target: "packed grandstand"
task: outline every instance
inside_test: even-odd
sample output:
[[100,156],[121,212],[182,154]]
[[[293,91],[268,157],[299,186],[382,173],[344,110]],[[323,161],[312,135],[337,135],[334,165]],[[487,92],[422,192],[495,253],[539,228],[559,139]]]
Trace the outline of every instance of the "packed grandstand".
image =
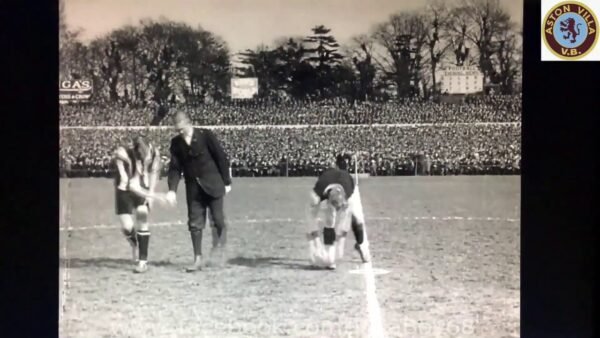
[[[281,102],[253,101],[222,104],[174,105],[169,108],[169,115],[178,110],[186,110],[191,114],[195,124],[211,128],[219,137],[230,157],[233,176],[315,176],[329,165],[331,158],[340,153],[359,154],[356,166],[360,172],[372,175],[409,175],[520,174],[521,95],[506,95],[501,96],[477,96],[456,104],[411,100],[396,102],[371,102],[356,104],[335,100],[315,102]],[[160,124],[165,126],[148,127],[156,108],[151,106],[143,107],[96,105],[62,105],[60,109],[60,167],[62,175],[71,177],[84,176],[110,176],[112,172],[111,155],[116,145],[129,143],[133,133],[145,135],[162,150],[164,168],[168,167],[168,143],[174,132],[168,126],[170,120],[168,115]]]
[[[190,113],[196,125],[329,125],[352,124],[403,124],[426,123],[463,123],[486,122],[521,122],[521,96],[503,95],[501,96],[476,96],[466,100],[462,104],[444,103],[414,99],[407,99],[400,101],[351,103],[343,100],[307,101],[298,101],[292,100],[284,102],[260,101],[236,101],[225,103],[213,103],[193,105],[189,104],[173,104],[168,111],[184,110]],[[62,126],[144,126],[150,123],[157,108],[150,104],[140,107],[130,107],[126,105],[60,105],[60,120]],[[163,119],[161,124],[169,124],[170,119]]]

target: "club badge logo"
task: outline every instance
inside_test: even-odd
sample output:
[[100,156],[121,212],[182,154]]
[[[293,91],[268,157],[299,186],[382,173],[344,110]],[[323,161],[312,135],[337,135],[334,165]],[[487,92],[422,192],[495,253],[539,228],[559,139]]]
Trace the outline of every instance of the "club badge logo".
[[558,4],[551,9],[545,16],[543,22],[542,32],[545,44],[552,53],[563,60],[576,60],[583,57],[593,50],[598,40],[597,27],[597,17],[590,8],[579,2],[573,1],[567,1]]

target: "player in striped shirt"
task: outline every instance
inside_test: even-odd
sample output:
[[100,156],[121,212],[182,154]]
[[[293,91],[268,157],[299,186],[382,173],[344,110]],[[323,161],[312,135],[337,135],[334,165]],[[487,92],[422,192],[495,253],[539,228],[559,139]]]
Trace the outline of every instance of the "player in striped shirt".
[[[116,213],[119,217],[123,233],[133,250],[133,259],[138,262],[133,272],[142,273],[147,271],[147,259],[150,234],[148,226],[148,216],[153,199],[164,200],[164,195],[154,193],[160,172],[160,155],[158,149],[141,137],[134,138],[132,148],[118,147],[114,154],[114,161],[118,170],[115,180],[115,188]],[[137,219],[138,226],[137,231],[134,224]]]

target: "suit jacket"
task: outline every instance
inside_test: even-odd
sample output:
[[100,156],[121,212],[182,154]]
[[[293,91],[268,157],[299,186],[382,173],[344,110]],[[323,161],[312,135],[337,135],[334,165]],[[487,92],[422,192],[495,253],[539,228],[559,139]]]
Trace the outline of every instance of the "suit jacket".
[[168,174],[168,186],[170,191],[176,191],[182,171],[187,184],[199,184],[206,193],[216,198],[220,197],[225,195],[225,186],[231,184],[231,179],[229,171],[229,161],[220,143],[212,131],[205,129],[194,128],[191,144],[189,146],[182,135],[178,135],[172,139],[170,147],[171,159]]

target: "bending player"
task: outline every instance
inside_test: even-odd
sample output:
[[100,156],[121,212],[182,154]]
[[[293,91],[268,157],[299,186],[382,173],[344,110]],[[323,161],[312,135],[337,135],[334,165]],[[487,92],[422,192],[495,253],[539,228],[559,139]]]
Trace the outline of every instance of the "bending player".
[[[314,264],[323,265],[330,269],[336,269],[336,259],[343,258],[345,240],[350,224],[356,241],[354,248],[358,251],[363,263],[369,262],[370,258],[368,243],[364,230],[364,217],[359,193],[351,175],[345,170],[346,164],[344,157],[338,156],[337,167],[326,170],[319,177],[311,193],[310,214],[310,226],[308,236],[311,262]],[[323,246],[320,240],[320,233],[318,223],[318,217],[322,201],[326,201],[326,211],[325,226],[323,230]]]
[[[142,273],[147,271],[147,259],[150,234],[148,223],[148,216],[153,199],[163,200],[164,196],[154,193],[160,171],[160,155],[158,150],[141,137],[137,137],[133,142],[133,148],[118,147],[113,157],[118,170],[115,181],[116,195],[116,212],[119,217],[122,227],[122,232],[132,248],[133,258],[138,263],[133,272]],[[138,223],[139,228],[137,231],[134,225],[134,216]]]

